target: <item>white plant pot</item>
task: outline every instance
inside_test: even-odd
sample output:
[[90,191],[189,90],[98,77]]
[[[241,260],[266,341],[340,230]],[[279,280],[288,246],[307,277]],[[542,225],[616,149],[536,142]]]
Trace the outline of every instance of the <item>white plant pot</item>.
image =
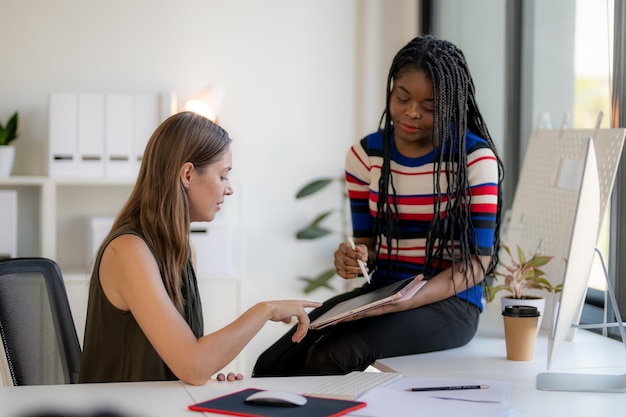
[[538,334],[540,330],[542,325],[543,318],[545,314],[545,306],[546,300],[544,297],[534,296],[524,296],[523,298],[519,299],[512,298],[508,296],[504,296],[500,298],[501,302],[501,310],[504,311],[505,307],[509,305],[521,305],[532,306],[536,307],[540,314],[538,318],[537,329]]
[[10,176],[13,165],[15,154],[15,147],[10,145],[2,145],[0,148],[0,178],[4,178]]

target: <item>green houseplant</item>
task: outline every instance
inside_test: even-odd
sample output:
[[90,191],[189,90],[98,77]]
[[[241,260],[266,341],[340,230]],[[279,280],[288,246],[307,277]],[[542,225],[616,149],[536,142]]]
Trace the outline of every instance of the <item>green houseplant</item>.
[[[332,208],[324,211],[316,216],[306,225],[295,233],[298,240],[312,240],[321,238],[335,233],[339,233],[342,240],[346,240],[348,236],[348,211],[347,194],[343,178],[339,177],[325,177],[310,181],[300,188],[296,194],[296,199],[301,199],[317,193],[334,183],[339,183],[341,195],[339,207]],[[305,276],[299,276],[298,278],[306,283],[303,293],[308,294],[320,288],[327,288],[332,290],[336,290],[329,282],[337,275],[333,264],[315,276],[311,277]],[[325,226],[324,221],[333,213],[339,211],[340,219],[340,230],[334,230]]]
[[9,119],[5,126],[0,122],[0,177],[9,177],[12,168],[15,153],[15,149],[11,144],[18,136],[18,112],[16,111]]
[[486,296],[487,303],[493,301],[497,293],[504,290],[507,294],[501,296],[501,309],[504,310],[507,305],[529,305],[537,307],[540,313],[538,324],[538,332],[541,326],[545,312],[546,297],[528,294],[528,290],[541,290],[550,293],[561,292],[562,284],[554,285],[548,280],[545,272],[542,268],[550,262],[554,257],[536,252],[529,257],[518,244],[516,248],[516,257],[507,244],[502,244],[502,248],[507,256],[499,261],[494,272],[496,278],[503,277],[504,283],[487,287]]
[[546,278],[546,274],[541,268],[549,263],[553,258],[553,256],[543,255],[536,253],[529,257],[525,253],[522,248],[518,245],[516,249],[517,258],[514,256],[509,246],[503,243],[502,248],[508,256],[508,261],[500,260],[494,273],[496,277],[501,277],[505,279],[502,284],[491,286],[488,291],[487,302],[493,301],[497,292],[504,291],[509,292],[508,297],[515,299],[522,299],[528,296],[527,291],[533,289],[544,290],[552,293],[561,291],[562,283],[555,286]]

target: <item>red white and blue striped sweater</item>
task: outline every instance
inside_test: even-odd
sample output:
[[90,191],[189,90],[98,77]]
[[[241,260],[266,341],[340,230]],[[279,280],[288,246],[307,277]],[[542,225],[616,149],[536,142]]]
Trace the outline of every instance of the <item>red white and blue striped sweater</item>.
[[[391,165],[399,215],[397,230],[393,234],[392,260],[395,268],[387,268],[389,262],[385,237],[383,238],[376,268],[372,277],[373,282],[385,283],[410,278],[424,271],[426,242],[434,212],[434,194],[433,176],[435,150],[419,158],[409,158],[400,154],[391,139]],[[485,140],[468,131],[466,138],[469,190],[471,194],[471,241],[477,243],[477,255],[492,255],[494,251],[494,238],[498,198],[498,170],[497,159]],[[351,210],[354,237],[372,237],[377,207],[379,181],[383,159],[382,154],[382,130],[369,135],[351,147],[347,154],[345,175]],[[478,285],[456,295],[468,300],[482,309],[482,286]],[[435,268],[438,272],[451,266],[451,259],[446,259]],[[445,173],[441,173],[441,191],[445,193],[447,187]],[[446,198],[444,194],[440,208],[441,214],[445,214]],[[455,241],[455,253],[459,254],[458,241]]]

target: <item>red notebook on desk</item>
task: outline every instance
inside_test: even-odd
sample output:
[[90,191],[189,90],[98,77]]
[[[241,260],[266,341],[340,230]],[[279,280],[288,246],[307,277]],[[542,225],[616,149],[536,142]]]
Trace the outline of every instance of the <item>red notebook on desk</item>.
[[344,415],[352,411],[366,406],[366,402],[331,399],[306,396],[307,400],[306,404],[302,406],[288,407],[284,407],[261,405],[246,403],[245,399],[252,394],[262,390],[250,388],[189,406],[189,410],[248,417],[332,417]]

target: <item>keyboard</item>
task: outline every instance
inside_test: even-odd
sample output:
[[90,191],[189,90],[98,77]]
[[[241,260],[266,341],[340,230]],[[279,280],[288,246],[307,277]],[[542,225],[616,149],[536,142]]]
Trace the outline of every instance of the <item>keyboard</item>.
[[402,378],[402,373],[386,372],[364,372],[354,371],[322,384],[303,394],[310,396],[349,400],[355,400],[373,388],[385,386]]

